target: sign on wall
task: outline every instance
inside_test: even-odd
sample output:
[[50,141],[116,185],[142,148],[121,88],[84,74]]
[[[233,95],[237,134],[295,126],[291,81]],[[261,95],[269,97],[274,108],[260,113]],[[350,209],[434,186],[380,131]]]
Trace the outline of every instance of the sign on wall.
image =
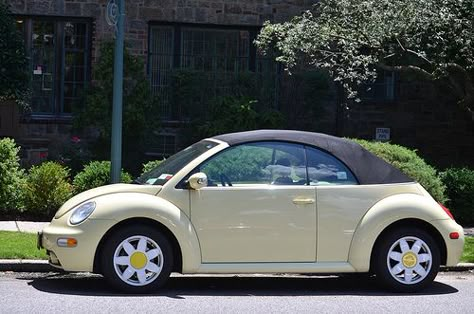
[[390,128],[376,128],[375,137],[376,140],[381,141],[389,141],[390,139]]

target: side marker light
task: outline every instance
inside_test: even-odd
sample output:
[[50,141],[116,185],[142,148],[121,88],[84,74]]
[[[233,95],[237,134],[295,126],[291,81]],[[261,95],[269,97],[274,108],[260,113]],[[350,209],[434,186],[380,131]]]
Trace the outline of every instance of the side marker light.
[[450,239],[459,239],[459,233],[457,232],[451,232],[449,235]]

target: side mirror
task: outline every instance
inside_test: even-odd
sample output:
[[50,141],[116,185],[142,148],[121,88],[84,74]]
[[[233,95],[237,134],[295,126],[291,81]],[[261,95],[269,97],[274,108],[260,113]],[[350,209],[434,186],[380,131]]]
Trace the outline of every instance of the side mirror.
[[189,177],[188,182],[190,187],[195,190],[198,190],[202,188],[207,186],[208,182],[207,176],[205,173],[199,172],[200,173],[196,173]]

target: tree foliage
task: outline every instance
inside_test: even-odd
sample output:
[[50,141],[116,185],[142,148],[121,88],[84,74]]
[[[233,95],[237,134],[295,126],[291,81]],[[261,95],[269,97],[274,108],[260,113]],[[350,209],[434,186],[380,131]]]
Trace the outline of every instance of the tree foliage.
[[17,30],[15,21],[9,12],[8,5],[0,0],[0,100],[9,99],[14,99],[21,103],[25,100],[28,88],[29,81],[28,70],[27,66],[28,62],[26,57],[24,44],[20,34]]
[[[123,111],[122,127],[123,131],[123,150],[127,155],[136,153],[140,151],[143,137],[157,126],[159,120],[158,107],[153,97],[147,80],[144,73],[145,68],[141,59],[132,55],[125,48],[124,53]],[[99,135],[97,144],[94,149],[95,157],[109,159],[112,119],[113,90],[114,68],[114,46],[112,42],[107,42],[101,45],[99,58],[93,69],[93,81],[86,95],[84,108],[75,115],[74,126],[79,129],[85,126],[92,126],[98,130]]]
[[350,97],[355,98],[357,89],[362,83],[375,81],[379,69],[412,73],[426,80],[444,80],[459,101],[459,105],[474,116],[474,0],[321,0],[311,11],[307,11],[288,22],[273,24],[266,22],[256,41],[257,46],[267,53],[276,53],[278,61],[284,63],[289,70],[300,65],[310,65],[328,70],[335,81],[340,81]]

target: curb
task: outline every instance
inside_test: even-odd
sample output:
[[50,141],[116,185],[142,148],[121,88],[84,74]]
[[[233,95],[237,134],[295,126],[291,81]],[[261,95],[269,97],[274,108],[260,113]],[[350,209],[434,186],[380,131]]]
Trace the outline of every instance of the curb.
[[48,261],[44,260],[37,260],[15,259],[10,260],[0,260],[0,271],[26,272],[62,272],[62,270],[49,265]]
[[[31,260],[14,259],[10,260],[0,260],[0,272],[10,271],[15,272],[65,272],[62,270],[49,265],[48,261],[44,260]],[[440,272],[451,272],[449,271],[457,272],[470,271],[474,270],[474,263],[459,263],[458,265],[449,267],[443,266],[440,267]]]
[[440,267],[440,271],[448,272],[451,271],[470,271],[474,270],[474,263],[460,263],[455,266],[448,266],[450,267],[442,266]]

